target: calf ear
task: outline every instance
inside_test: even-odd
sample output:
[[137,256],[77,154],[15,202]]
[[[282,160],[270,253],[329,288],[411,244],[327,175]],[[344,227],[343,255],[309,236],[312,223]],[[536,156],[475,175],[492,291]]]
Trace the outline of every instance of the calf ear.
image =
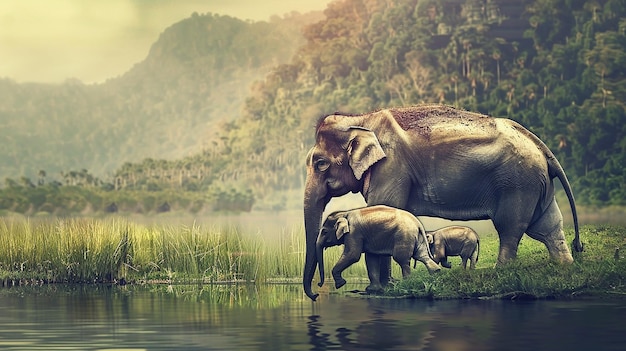
[[346,218],[339,218],[336,223],[335,227],[337,240],[339,240],[344,236],[342,235],[347,234],[350,232],[349,225],[349,224]]
[[427,237],[428,244],[433,244],[434,240],[433,235],[431,234],[426,234],[426,239]]

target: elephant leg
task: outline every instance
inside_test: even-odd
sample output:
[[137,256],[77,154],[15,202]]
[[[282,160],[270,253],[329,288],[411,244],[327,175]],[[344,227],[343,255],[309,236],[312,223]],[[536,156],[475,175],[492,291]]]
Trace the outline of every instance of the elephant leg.
[[524,231],[510,229],[508,230],[498,231],[500,239],[499,253],[496,265],[504,264],[509,262],[517,257],[517,252],[520,241]]
[[541,217],[528,228],[527,233],[530,237],[543,243],[547,248],[551,258],[557,262],[568,263],[573,263],[573,258],[571,252],[567,244],[563,230],[563,217],[555,200],[553,200]]
[[[411,180],[407,178],[408,179],[396,179],[395,181],[384,184],[370,184],[370,191],[363,195],[368,206],[379,205],[385,205],[402,209],[406,208],[407,203],[411,187],[412,187]],[[394,280],[391,274],[391,256],[381,256],[379,260],[379,267],[378,272],[380,272],[379,282],[384,287]]]
[[380,261],[385,260],[390,261],[391,257],[383,256],[375,254],[370,253],[366,253],[365,256],[366,264],[368,272],[368,276],[370,281],[370,285],[365,289],[369,293],[375,293],[383,291],[383,287],[380,282],[381,271],[380,270],[381,265]]
[[477,246],[471,254],[470,257],[470,269],[475,269],[475,268],[478,258],[479,251],[478,246]]
[[410,276],[411,273],[410,262],[411,261],[400,264],[402,271],[402,275],[403,279],[405,279]]
[[516,258],[518,249],[519,243],[531,220],[533,208],[523,205],[529,200],[522,197],[509,196],[506,200],[500,203],[496,214],[493,220],[494,225],[498,233],[500,241],[499,252],[496,265],[504,264]]
[[462,258],[462,265],[463,269],[467,269],[467,265],[468,257],[464,256]]
[[440,261],[442,267],[447,268],[451,268],[451,263],[447,261],[447,256],[444,256]]
[[360,255],[356,256],[352,255],[346,255],[345,251],[338,260],[332,270],[332,275],[335,282],[335,288],[338,289],[345,285],[346,281],[342,276],[342,272],[354,263],[358,262]]
[[391,275],[391,256],[381,256],[379,262],[379,272],[381,273],[380,278],[380,282],[381,286],[385,287],[386,286],[391,282],[393,282],[393,278]]
[[410,274],[411,273],[410,264],[411,257],[410,256],[400,255],[394,255],[393,257],[396,262],[400,265],[402,271],[402,275],[403,279],[407,278]]

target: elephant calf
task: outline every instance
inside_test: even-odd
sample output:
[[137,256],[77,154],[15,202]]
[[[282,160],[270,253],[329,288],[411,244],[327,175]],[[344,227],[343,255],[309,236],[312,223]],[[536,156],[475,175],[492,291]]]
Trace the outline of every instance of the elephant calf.
[[465,270],[468,258],[470,261],[470,269],[475,269],[475,265],[478,259],[479,249],[479,238],[476,232],[471,228],[463,226],[449,226],[433,231],[426,232],[426,237],[433,255],[433,259],[436,263],[440,263],[444,268],[451,268],[451,264],[447,260],[447,256],[460,256],[462,260],[462,265]]
[[316,244],[317,253],[320,275],[320,288],[324,282],[324,271],[323,248],[344,244],[344,252],[332,270],[336,288],[342,287],[347,282],[342,277],[342,272],[351,265],[358,261],[364,251],[366,255],[366,263],[370,284],[366,289],[367,292],[376,292],[384,290],[380,282],[380,258],[391,256],[401,266],[403,278],[410,274],[410,259],[412,258],[425,264],[431,273],[440,270],[438,264],[433,261],[427,242],[425,230],[420,221],[409,212],[395,208],[380,205],[345,211],[337,211],[327,216],[319,233]]

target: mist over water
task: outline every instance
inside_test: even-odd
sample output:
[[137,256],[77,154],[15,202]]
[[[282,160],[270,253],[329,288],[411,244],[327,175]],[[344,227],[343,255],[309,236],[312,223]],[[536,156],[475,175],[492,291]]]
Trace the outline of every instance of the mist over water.
[[[198,216],[170,214],[149,217],[141,216],[131,217],[132,220],[144,223],[153,223],[175,225],[230,225],[237,226],[245,232],[259,233],[270,236],[277,233],[294,231],[301,231],[304,236],[303,209],[293,209],[278,211],[267,211],[255,210],[248,212],[234,214],[217,212]],[[579,224],[626,224],[626,219],[621,210],[616,208],[596,209],[578,207]],[[422,216],[418,216],[428,231],[451,225],[461,225],[470,227],[480,234],[493,234],[497,233],[493,224],[490,220],[469,221],[453,221],[441,218]],[[331,199],[323,214],[323,218],[335,211],[352,209],[367,206],[361,194],[350,193],[341,197]],[[567,201],[557,200],[560,204],[560,208],[563,215],[563,220],[566,227],[574,226],[571,211]],[[302,204],[302,198],[288,199],[290,204]]]
[[[242,233],[259,233],[265,236],[270,236],[287,232],[288,233],[294,230],[300,231],[304,237],[304,222],[302,209],[291,209],[279,211],[264,211],[254,210],[250,212],[234,213],[216,213],[196,216],[190,215],[167,214],[156,216],[136,216],[130,217],[131,220],[147,224],[176,225],[184,225],[188,226],[197,225],[213,225],[220,226],[225,225],[238,227]],[[446,226],[455,224],[469,226],[479,233],[496,233],[495,229],[491,221],[486,220],[480,221],[452,221],[440,218],[419,216],[427,230],[434,230]],[[342,197],[332,199],[326,207],[322,218],[335,211],[342,210],[348,210],[366,206],[364,199],[360,194],[348,194]],[[299,199],[293,202],[301,203],[303,200]]]

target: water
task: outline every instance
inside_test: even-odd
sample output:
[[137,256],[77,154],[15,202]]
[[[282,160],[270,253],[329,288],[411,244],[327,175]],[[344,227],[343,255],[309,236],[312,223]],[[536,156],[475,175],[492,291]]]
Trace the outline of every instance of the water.
[[232,286],[157,286],[146,287],[67,286],[19,287],[0,290],[0,349],[5,350],[443,350],[622,350],[626,348],[626,300],[560,301],[437,301],[382,299],[364,299],[355,294],[324,294],[314,303],[304,296],[300,285]]

